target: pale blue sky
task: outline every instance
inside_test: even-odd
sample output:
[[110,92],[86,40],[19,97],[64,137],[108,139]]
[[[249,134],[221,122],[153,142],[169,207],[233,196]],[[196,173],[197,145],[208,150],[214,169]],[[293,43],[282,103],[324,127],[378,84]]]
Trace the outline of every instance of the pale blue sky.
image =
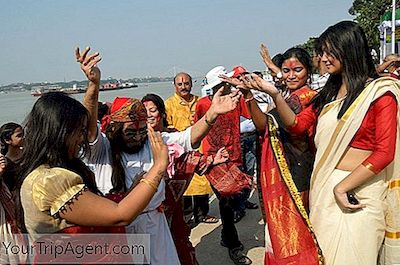
[[78,45],[82,47],[89,46],[101,53],[103,60],[100,65],[104,77],[127,78],[149,76],[171,76],[173,67],[187,71],[194,76],[204,76],[208,70],[217,65],[225,65],[228,69],[240,63],[251,70],[264,68],[258,52],[260,43],[265,43],[270,49],[272,55],[304,42],[311,36],[317,36],[330,25],[344,19],[351,20],[348,10],[353,1],[349,0],[253,0],[249,1],[241,0],[167,0],[161,1],[107,0],[63,0],[0,0],[0,85],[16,82],[30,82],[74,80],[85,79],[74,59],[74,48]]

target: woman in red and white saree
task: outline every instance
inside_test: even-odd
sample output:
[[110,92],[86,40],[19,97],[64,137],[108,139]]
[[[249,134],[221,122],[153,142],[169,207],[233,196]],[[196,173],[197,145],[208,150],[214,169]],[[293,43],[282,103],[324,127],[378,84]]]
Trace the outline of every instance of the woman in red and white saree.
[[[272,110],[266,117],[265,133],[262,144],[260,168],[260,183],[266,220],[265,235],[266,245],[265,264],[318,264],[321,256],[315,237],[310,227],[310,222],[308,218],[308,199],[310,179],[315,153],[313,142],[314,126],[310,126],[308,130],[298,134],[293,134],[285,130],[276,110]],[[283,54],[284,61],[282,67],[283,79],[288,87],[290,94],[285,100],[294,113],[299,113],[307,107],[317,92],[307,86],[307,81],[311,71],[311,58],[304,50],[297,48],[291,48]],[[253,114],[256,106],[250,102],[250,110]]]
[[305,132],[311,125],[316,125],[315,143],[317,150],[311,181],[310,194],[310,221],[325,260],[325,264],[334,265],[348,264],[375,265],[379,260],[380,264],[400,264],[400,188],[398,172],[400,172],[399,133],[400,116],[398,107],[400,99],[400,86],[395,80],[388,78],[376,79],[377,75],[363,30],[355,22],[343,21],[328,28],[319,38],[320,44],[319,49],[322,59],[331,75],[325,87],[305,110],[296,116],[272,85],[254,76],[252,80],[246,80],[246,86],[257,88],[268,93],[273,97],[282,121],[291,133]]
[[[243,93],[253,120],[259,132],[263,134],[261,151],[260,172],[261,201],[264,209],[266,222],[265,231],[266,250],[265,259],[265,264],[318,264],[321,256],[320,251],[311,230],[308,215],[308,196],[310,180],[315,153],[312,139],[315,127],[310,126],[308,130],[298,134],[292,134],[286,130],[276,110],[271,110],[268,115],[262,113],[250,91],[244,89]],[[302,48],[290,48],[282,55],[283,61],[281,68],[284,82],[289,95],[285,100],[295,114],[299,113],[307,107],[317,92],[311,89],[307,84],[311,77],[312,65],[310,55]],[[226,80],[239,88],[243,85],[237,80],[227,78]]]

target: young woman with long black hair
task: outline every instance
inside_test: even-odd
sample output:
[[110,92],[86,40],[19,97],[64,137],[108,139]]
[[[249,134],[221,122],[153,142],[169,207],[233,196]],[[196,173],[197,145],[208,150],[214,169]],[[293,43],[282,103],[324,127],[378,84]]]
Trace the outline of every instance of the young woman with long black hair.
[[[21,190],[21,202],[24,210],[25,224],[31,241],[35,241],[43,234],[54,233],[74,225],[81,226],[123,226],[128,224],[138,216],[149,202],[156,191],[168,163],[168,151],[159,133],[149,128],[148,134],[154,159],[154,164],[149,170],[140,183],[118,203],[103,197],[96,185],[94,175],[80,158],[88,148],[88,129],[89,114],[85,107],[78,101],[60,92],[53,92],[42,95],[36,102],[27,118],[26,127],[26,139],[21,164],[21,175],[23,179]],[[95,54],[86,58],[82,68],[89,80],[89,86],[97,86],[100,81],[100,72],[96,65],[99,60]]]

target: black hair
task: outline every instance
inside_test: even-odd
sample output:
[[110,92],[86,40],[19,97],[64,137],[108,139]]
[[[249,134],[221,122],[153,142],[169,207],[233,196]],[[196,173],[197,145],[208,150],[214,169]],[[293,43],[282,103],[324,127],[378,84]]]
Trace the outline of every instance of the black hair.
[[253,74],[255,74],[262,78],[263,78],[263,75],[261,71],[253,71]]
[[163,99],[159,96],[155,94],[153,94],[149,93],[151,94],[147,94],[142,98],[141,102],[143,103],[147,101],[149,101],[153,102],[156,106],[162,117],[163,127],[167,127],[168,125],[168,123],[166,117],[166,110],[165,105]]
[[310,81],[311,79],[312,71],[313,63],[312,65],[312,60],[309,54],[305,49],[297,47],[295,47],[288,49],[282,56],[281,61],[282,59],[282,63],[280,67],[281,68],[284,61],[289,59],[292,58],[296,58],[305,68],[307,72],[308,78]]
[[173,80],[175,86],[176,82],[176,78],[181,75],[185,75],[189,77],[191,84],[192,82],[192,78],[189,74],[184,72],[179,72],[181,73],[176,74]]
[[[4,182],[8,188],[11,193],[19,198],[19,190],[17,184],[19,181],[19,171],[18,161],[13,161],[6,157],[7,163],[6,169],[3,173],[2,178]],[[9,145],[7,141],[11,140],[11,137],[14,133],[17,128],[23,129],[21,125],[13,122],[8,123],[4,124],[0,127],[0,140],[1,154],[6,155],[8,151]],[[27,232],[24,222],[23,214],[23,210],[22,206],[17,198],[13,198],[16,202],[15,209],[13,209],[15,213],[16,222],[18,227],[23,233]]]
[[107,104],[106,103],[98,102],[98,115],[97,119],[100,121],[101,121],[103,117],[109,113],[109,108]]
[[128,190],[126,186],[125,179],[125,171],[122,165],[122,154],[123,150],[122,146],[125,144],[123,140],[123,123],[119,122],[115,122],[106,126],[106,131],[105,133],[110,143],[111,148],[112,162],[112,174],[111,179],[113,187],[110,192],[125,192]]
[[318,55],[322,55],[322,43],[320,37],[316,38],[314,40],[314,49],[313,47],[314,54]]
[[347,88],[347,95],[337,117],[339,120],[349,107],[363,90],[369,77],[374,79],[378,77],[365,34],[361,27],[357,23],[350,21],[342,21],[330,27],[322,33],[317,42],[316,50],[321,55],[326,52],[334,56],[342,64],[342,71],[339,73],[331,74],[325,86],[313,100],[312,103],[318,112],[322,111],[323,106],[335,99],[343,82],[344,82]]
[[19,124],[12,122],[11,122],[3,124],[0,128],[0,153],[4,155],[6,155],[8,151],[9,143],[8,145],[7,141],[11,140],[11,137],[14,133],[17,128],[21,128],[22,130],[22,126]]
[[72,136],[83,133],[85,140],[82,147],[82,157],[88,149],[88,134],[86,129],[89,118],[89,113],[81,103],[62,92],[50,92],[44,94],[37,100],[27,118],[26,119],[26,134],[21,162],[21,177],[24,178],[40,165],[47,165],[50,167],[60,167],[65,168],[74,172],[81,176],[88,189],[95,193],[100,193],[96,185],[94,175],[79,158],[69,158],[68,154],[69,146],[68,142]]
[[281,68],[282,65],[284,60],[283,59],[283,55],[280,53],[277,54],[271,59],[274,64],[278,67]]

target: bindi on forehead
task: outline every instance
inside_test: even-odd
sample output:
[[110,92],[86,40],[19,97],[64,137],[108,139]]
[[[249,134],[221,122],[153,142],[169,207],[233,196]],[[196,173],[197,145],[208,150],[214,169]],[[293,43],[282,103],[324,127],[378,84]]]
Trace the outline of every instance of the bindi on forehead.
[[286,60],[285,60],[282,66],[285,67],[292,69],[300,67],[304,67],[302,63],[301,63],[295,58],[290,58]]
[[186,75],[181,75],[177,76],[175,80],[177,82],[175,83],[181,82],[185,82],[190,80],[188,76]]
[[143,103],[147,110],[148,109],[154,107],[155,107],[157,106],[153,103],[155,102],[150,101],[147,101],[143,102]]

